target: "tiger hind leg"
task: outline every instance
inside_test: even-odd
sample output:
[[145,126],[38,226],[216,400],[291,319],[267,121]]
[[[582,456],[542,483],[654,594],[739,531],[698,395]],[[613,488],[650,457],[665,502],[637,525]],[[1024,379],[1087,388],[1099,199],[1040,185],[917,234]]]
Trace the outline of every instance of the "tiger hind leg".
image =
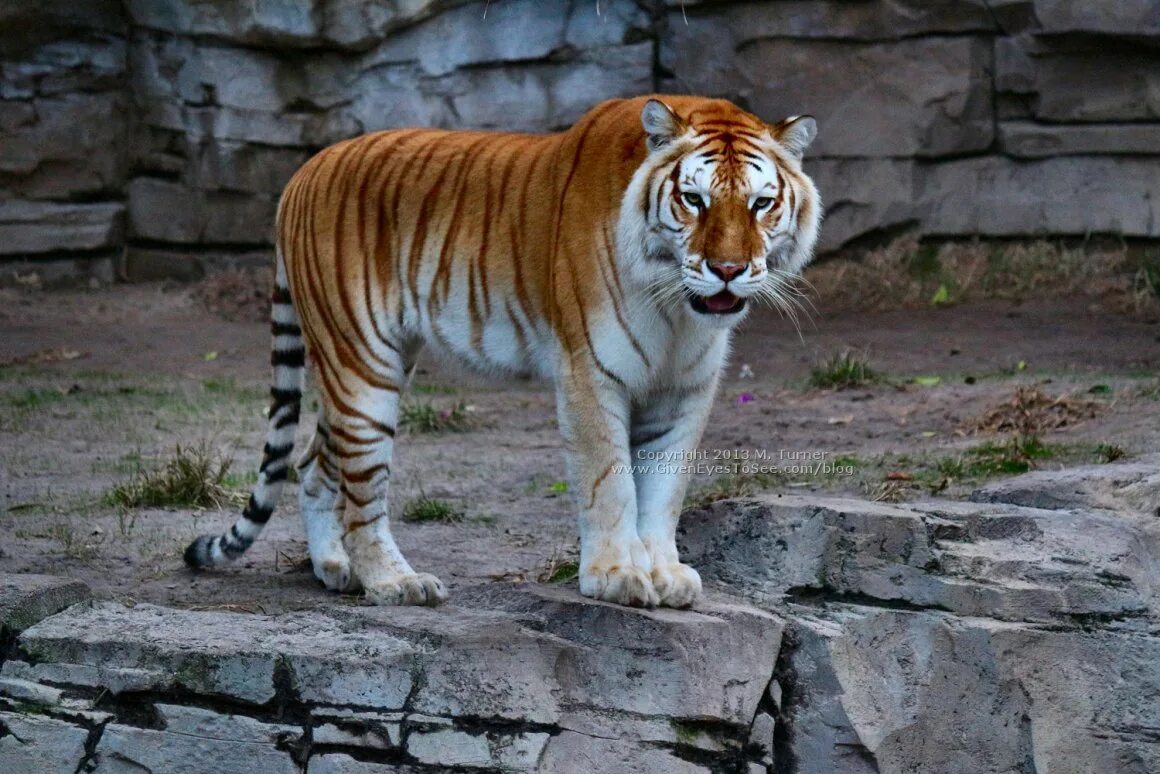
[[320,416],[311,445],[298,464],[300,482],[299,501],[314,575],[330,590],[340,592],[354,592],[360,588],[359,580],[352,570],[350,560],[342,541],[344,532],[343,515],[345,500],[340,493],[339,466],[333,441],[325,419]]
[[342,495],[345,499],[342,542],[350,559],[352,570],[361,583],[369,602],[381,605],[438,605],[447,599],[447,592],[441,581],[433,575],[414,571],[397,547],[389,526],[388,495],[400,393],[405,377],[402,357],[393,348],[387,355],[391,367],[373,375],[356,376],[349,369],[343,375],[344,388],[332,407],[329,430],[339,464]]

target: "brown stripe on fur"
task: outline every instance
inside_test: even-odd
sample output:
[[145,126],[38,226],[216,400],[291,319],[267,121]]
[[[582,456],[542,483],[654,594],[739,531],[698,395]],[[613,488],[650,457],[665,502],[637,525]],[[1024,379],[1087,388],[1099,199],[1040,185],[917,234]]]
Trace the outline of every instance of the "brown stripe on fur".
[[390,474],[390,467],[385,463],[379,463],[360,471],[348,470],[344,475],[345,480],[351,483],[367,483],[378,474],[384,472],[389,476]]
[[594,481],[590,493],[590,500],[586,508],[591,509],[595,503],[598,488],[613,470],[614,464],[610,463],[599,475]]

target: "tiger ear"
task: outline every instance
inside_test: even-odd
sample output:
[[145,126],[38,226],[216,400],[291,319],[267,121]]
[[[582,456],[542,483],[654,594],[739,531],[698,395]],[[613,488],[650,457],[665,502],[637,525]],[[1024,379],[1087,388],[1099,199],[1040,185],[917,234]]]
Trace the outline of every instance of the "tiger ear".
[[645,104],[641,113],[641,121],[647,136],[647,143],[650,151],[655,151],[670,143],[685,132],[687,125],[669,106],[657,99],[649,99]]
[[800,161],[805,151],[815,138],[817,133],[817,125],[814,117],[807,115],[789,117],[771,128],[774,139],[782,145],[796,158]]

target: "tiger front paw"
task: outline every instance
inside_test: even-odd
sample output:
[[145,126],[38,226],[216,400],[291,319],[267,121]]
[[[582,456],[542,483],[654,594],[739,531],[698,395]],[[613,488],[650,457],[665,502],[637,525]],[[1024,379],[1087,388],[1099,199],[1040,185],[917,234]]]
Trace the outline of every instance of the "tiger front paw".
[[399,574],[388,579],[365,585],[366,600],[372,604],[383,606],[411,605],[426,606],[437,606],[447,600],[448,596],[447,590],[437,577],[428,573]]
[[660,605],[675,608],[687,608],[692,606],[702,592],[702,583],[698,572],[690,566],[682,563],[671,563],[654,566],[651,575],[652,583],[658,594]]
[[316,559],[312,558],[312,564],[314,575],[329,590],[341,593],[348,593],[357,592],[361,587],[359,580],[353,571],[348,557],[343,553],[336,552],[330,555]]
[[639,567],[630,565],[613,565],[605,567],[595,563],[582,568],[580,576],[580,591],[584,596],[632,607],[654,607],[661,601],[647,570]]

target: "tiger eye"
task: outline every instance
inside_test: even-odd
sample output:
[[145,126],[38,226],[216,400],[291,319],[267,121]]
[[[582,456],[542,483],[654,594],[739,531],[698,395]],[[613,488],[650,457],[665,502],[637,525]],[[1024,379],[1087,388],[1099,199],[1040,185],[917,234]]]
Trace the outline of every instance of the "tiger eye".
[[682,194],[682,198],[687,205],[695,209],[698,209],[704,206],[704,200],[700,195],[692,192],[686,192]]

